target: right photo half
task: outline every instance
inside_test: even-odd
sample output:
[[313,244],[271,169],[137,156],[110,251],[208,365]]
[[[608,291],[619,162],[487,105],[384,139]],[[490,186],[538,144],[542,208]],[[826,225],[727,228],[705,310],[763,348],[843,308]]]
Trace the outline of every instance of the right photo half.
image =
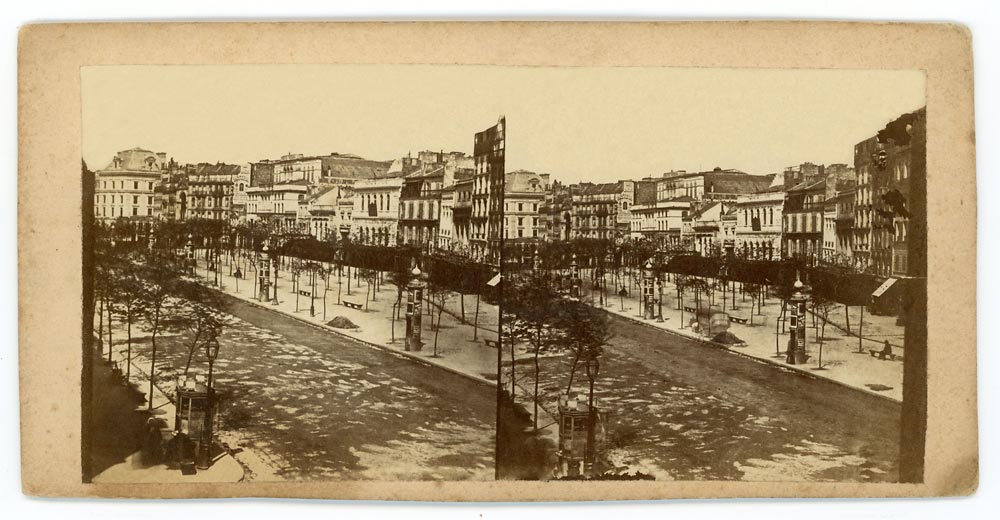
[[508,98],[501,228],[500,341],[498,352],[497,477],[506,480],[658,480],[922,483],[927,410],[926,167],[927,109],[922,71],[890,70],[537,67],[513,71]]

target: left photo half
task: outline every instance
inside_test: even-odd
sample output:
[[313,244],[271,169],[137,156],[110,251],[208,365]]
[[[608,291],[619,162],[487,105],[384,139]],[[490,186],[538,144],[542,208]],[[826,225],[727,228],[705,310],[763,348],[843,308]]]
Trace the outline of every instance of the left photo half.
[[103,66],[82,68],[83,307],[84,325],[82,405],[82,481],[98,483],[167,483],[340,480],[419,481],[494,480],[496,473],[497,378],[500,312],[500,262],[506,133],[503,100],[491,98],[492,73],[487,66],[250,65],[246,66]]

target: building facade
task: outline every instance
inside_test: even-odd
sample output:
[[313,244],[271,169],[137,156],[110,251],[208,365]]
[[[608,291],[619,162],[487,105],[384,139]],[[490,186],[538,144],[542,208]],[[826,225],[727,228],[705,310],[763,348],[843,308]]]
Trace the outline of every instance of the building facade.
[[505,145],[506,125],[505,118],[501,116],[497,124],[481,132],[476,133],[474,139],[474,165],[472,211],[470,222],[470,247],[472,256],[498,266],[502,240],[504,183],[505,179]]
[[111,222],[119,218],[151,221],[159,216],[159,208],[156,203],[157,193],[156,187],[161,181],[162,176],[168,165],[165,153],[156,153],[138,147],[118,152],[106,167],[95,172],[94,207],[96,221]]

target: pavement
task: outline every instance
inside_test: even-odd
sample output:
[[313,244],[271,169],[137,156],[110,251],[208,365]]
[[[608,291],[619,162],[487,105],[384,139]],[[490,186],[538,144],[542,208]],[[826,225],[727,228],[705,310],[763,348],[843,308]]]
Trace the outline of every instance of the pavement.
[[[274,311],[414,360],[448,370],[488,385],[495,385],[497,353],[485,340],[497,340],[498,306],[479,301],[478,319],[475,311],[476,295],[461,296],[456,293],[448,293],[441,317],[441,326],[432,329],[431,322],[437,323],[438,297],[433,298],[430,314],[425,304],[422,320],[422,351],[407,351],[405,344],[405,315],[400,311],[400,319],[392,320],[391,316],[397,293],[396,287],[387,282],[373,292],[364,279],[352,279],[349,290],[345,274],[339,281],[336,275],[329,276],[329,286],[318,280],[315,299],[293,292],[293,277],[291,271],[278,270],[278,304],[258,301],[254,294],[256,273],[251,269],[239,280],[229,274],[229,268],[224,259],[220,272],[221,291],[248,303],[265,306]],[[199,259],[196,273],[201,283],[212,282],[215,274],[205,269],[204,259]],[[326,324],[337,317],[345,317],[358,328],[335,328]],[[343,301],[362,305],[361,309],[348,308]],[[306,276],[302,275],[301,289],[308,291]],[[405,310],[406,296],[404,292],[401,304]],[[315,315],[309,310],[312,304]]]
[[[604,454],[617,472],[642,472],[661,480],[819,481],[894,482],[898,477],[900,403],[821,378],[805,377],[780,365],[735,355],[724,349],[705,347],[701,341],[681,335],[669,334],[629,317],[612,314],[610,324],[613,337],[606,345],[595,387],[595,399],[611,412],[608,428],[608,451]],[[546,427],[560,395],[565,393],[573,356],[570,352],[548,353],[540,357],[539,385],[541,405],[539,427]],[[518,399],[530,413],[535,376],[531,362],[517,363]],[[578,371],[570,395],[587,394],[587,378]],[[529,358],[528,345],[520,344],[518,360]],[[510,361],[504,361],[505,380],[509,377]]]
[[[146,398],[149,388],[149,380],[139,363],[141,357],[134,358],[128,383],[114,379],[106,354],[100,356],[95,351],[92,393],[93,439],[91,458],[95,475],[91,481],[95,483],[220,483],[238,482],[244,479],[244,469],[227,451],[217,455],[210,467],[190,475],[183,475],[179,469],[162,464],[149,465],[142,462],[143,429],[147,419],[152,416],[164,419],[170,429],[174,427],[175,407],[171,398],[155,384],[153,390],[151,414]],[[112,358],[124,369],[126,364],[125,347],[125,335],[115,336]],[[124,330],[114,330],[118,334]]]
[[[788,338],[787,331],[778,334],[776,347],[776,324],[781,311],[780,299],[766,298],[761,310],[754,306],[753,326],[749,324],[750,312],[750,300],[745,300],[737,293],[733,309],[733,294],[726,295],[725,310],[730,316],[747,320],[747,324],[731,323],[729,331],[746,343],[733,346],[726,346],[707,342],[707,338],[690,328],[691,313],[678,309],[675,286],[669,282],[663,285],[662,323],[655,319],[647,320],[640,315],[639,288],[634,286],[629,295],[622,298],[615,293],[614,284],[609,276],[607,284],[609,296],[604,309],[611,314],[632,320],[643,325],[725,348],[732,352],[814,377],[829,380],[874,395],[878,395],[897,402],[902,402],[903,358],[905,354],[902,348],[905,327],[895,325],[895,317],[865,315],[860,354],[857,329],[860,318],[860,308],[850,308],[850,321],[853,331],[848,333],[843,307],[839,306],[830,312],[822,346],[822,369],[819,365],[819,328],[807,330],[807,353],[811,358],[803,365],[792,365],[785,363],[784,352]],[[600,306],[599,297],[593,290],[589,277],[584,277],[581,300]],[[870,356],[870,350],[880,351],[886,339],[892,344],[896,360],[883,360]],[[695,308],[694,295],[687,291],[684,296],[684,307]],[[712,308],[722,310],[724,306],[721,293],[717,293]],[[704,309],[710,305],[703,296],[701,304]]]

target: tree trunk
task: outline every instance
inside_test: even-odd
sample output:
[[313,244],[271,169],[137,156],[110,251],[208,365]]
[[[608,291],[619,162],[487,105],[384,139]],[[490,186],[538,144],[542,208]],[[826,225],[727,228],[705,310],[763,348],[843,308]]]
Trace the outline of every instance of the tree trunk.
[[566,389],[566,395],[569,396],[572,390],[572,385],[574,381],[575,372],[582,353],[582,349],[579,345],[576,351],[571,368],[571,371],[568,383]]
[[861,305],[861,311],[859,324],[858,339],[859,337],[858,344],[858,353],[863,353],[863,325],[865,305]]
[[480,302],[480,294],[477,293],[476,298],[476,305],[474,317],[474,341],[478,339],[478,321]]
[[533,415],[534,429],[538,431],[538,412],[539,390],[539,375],[540,369],[539,364],[540,342],[540,335],[541,327],[539,322],[536,326],[535,350],[533,359],[534,367],[534,411]]

